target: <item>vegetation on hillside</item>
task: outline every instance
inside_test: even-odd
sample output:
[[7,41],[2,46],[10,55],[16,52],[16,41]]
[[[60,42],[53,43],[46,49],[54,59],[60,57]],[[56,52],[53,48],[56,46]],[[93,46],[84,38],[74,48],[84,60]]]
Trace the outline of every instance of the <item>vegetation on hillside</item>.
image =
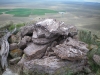
[[88,53],[88,60],[89,58],[88,64],[89,64],[91,69],[95,74],[96,75],[100,75],[100,66],[95,63],[93,59],[93,55],[95,54],[100,55],[100,38],[96,35],[91,33],[91,31],[87,32],[89,31],[82,30],[79,32],[79,36],[80,40],[88,44],[88,47],[90,51]]

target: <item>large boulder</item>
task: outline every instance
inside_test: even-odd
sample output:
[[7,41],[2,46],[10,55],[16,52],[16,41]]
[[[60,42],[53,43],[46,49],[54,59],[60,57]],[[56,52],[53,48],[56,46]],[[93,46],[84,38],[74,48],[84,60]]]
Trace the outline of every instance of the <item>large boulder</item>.
[[44,20],[36,23],[36,24],[37,27],[41,27],[42,28],[50,33],[63,35],[67,35],[68,37],[68,35],[73,36],[77,34],[77,28],[76,27],[71,25],[67,25],[63,22],[60,22],[53,19],[46,19]]
[[49,75],[64,75],[69,71],[73,71],[73,73],[79,72],[83,70],[84,64],[84,62],[80,62],[74,61],[75,62],[67,61],[62,61],[59,59],[55,57],[46,57],[48,58],[41,59],[37,59],[26,62],[24,62],[23,69],[24,74],[27,74],[25,73],[30,74],[35,75],[33,74],[38,75],[42,75],[40,74],[46,75],[44,74]]
[[84,43],[71,38],[69,38],[69,39],[64,42],[65,43],[60,44],[55,47],[52,48],[53,51],[54,49],[54,53],[62,59],[74,60],[85,59],[86,57],[87,52],[90,51],[86,48],[86,44]]
[[24,50],[25,55],[29,57],[31,58],[29,59],[34,58],[41,58],[45,53],[46,49],[48,45],[37,45],[33,43],[30,43]]
[[50,43],[59,37],[59,35],[57,34],[53,34],[49,32],[44,30],[45,29],[41,29],[39,26],[39,28],[35,28],[37,29],[33,31],[32,41],[36,44],[38,44],[42,45]]

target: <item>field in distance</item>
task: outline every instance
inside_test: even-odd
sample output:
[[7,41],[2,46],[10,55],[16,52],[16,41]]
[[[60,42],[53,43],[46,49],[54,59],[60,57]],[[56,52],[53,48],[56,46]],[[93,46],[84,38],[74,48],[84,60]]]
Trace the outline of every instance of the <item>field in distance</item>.
[[16,17],[28,17],[30,15],[45,15],[45,13],[58,13],[58,11],[47,9],[29,9],[21,8],[18,8],[14,9],[0,9],[0,14],[6,13],[4,14],[10,14]]

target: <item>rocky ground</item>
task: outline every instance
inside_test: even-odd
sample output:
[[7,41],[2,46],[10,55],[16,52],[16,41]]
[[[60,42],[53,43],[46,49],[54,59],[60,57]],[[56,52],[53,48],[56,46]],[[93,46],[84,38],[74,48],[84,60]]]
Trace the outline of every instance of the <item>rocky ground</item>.
[[[63,22],[60,22],[53,19],[45,19],[45,20],[37,22],[37,23],[33,25],[34,24],[24,26],[20,28],[20,31],[15,34],[11,35],[8,40],[9,42],[9,55],[8,60],[10,65],[17,65],[20,69],[20,71],[21,75],[58,75],[67,75],[68,72],[72,72],[74,75],[81,72],[86,74],[87,75],[91,75],[93,74],[90,69],[88,63],[87,52],[88,54],[89,49],[87,48],[87,44],[86,44],[83,42],[79,41],[79,39],[77,35],[78,33],[78,31],[76,27],[72,25],[68,25]],[[94,61],[100,65],[100,61],[99,58],[100,56],[96,55],[93,56]]]

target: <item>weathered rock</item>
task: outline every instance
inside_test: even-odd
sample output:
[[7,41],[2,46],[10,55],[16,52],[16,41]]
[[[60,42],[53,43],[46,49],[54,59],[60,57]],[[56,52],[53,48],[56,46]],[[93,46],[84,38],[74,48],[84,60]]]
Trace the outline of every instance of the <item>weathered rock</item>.
[[83,70],[84,64],[85,63],[79,62],[73,61],[75,62],[67,61],[60,61],[62,60],[55,58],[57,57],[48,57],[44,59],[36,59],[26,62],[24,62],[24,67],[23,65],[24,74],[26,72],[30,74],[31,72],[32,74],[36,73],[50,75],[62,75],[63,73],[63,75],[67,73],[67,71],[70,71],[68,70],[73,71],[73,73],[79,72]]
[[50,43],[59,37],[57,36],[55,37],[50,39],[42,38],[32,38],[32,41],[36,44],[40,45],[44,45]]
[[22,37],[26,35],[32,35],[34,29],[34,25],[29,25],[31,26],[25,26],[20,29],[20,33]]
[[14,49],[16,50],[11,50],[10,53],[11,57],[16,58],[16,57],[20,57],[22,54],[22,50],[20,49]]
[[29,59],[34,58],[41,58],[44,54],[48,45],[37,45],[33,43],[29,44],[24,50],[24,53],[29,57],[31,58]]
[[100,56],[98,55],[93,55],[93,59],[97,65],[98,64],[100,67]]
[[21,59],[18,63],[18,65],[23,66],[24,62],[30,61],[29,60],[25,54],[24,53]]
[[24,49],[26,48],[27,44],[25,40],[22,40],[18,43],[18,47],[23,50]]
[[36,22],[36,26],[40,27],[51,33],[55,34],[59,33],[58,34],[62,35],[66,35],[69,36],[67,35],[73,36],[77,34],[77,28],[75,26],[69,25],[65,25],[65,23],[64,22],[60,22],[53,19],[46,19],[44,20],[37,23]]
[[22,57],[19,57],[9,60],[9,63],[12,64],[17,64],[21,58]]
[[20,49],[25,49],[25,48],[30,41],[31,41],[31,37],[27,36],[24,36],[21,41],[20,41],[18,45]]
[[51,48],[55,51],[53,52],[62,59],[75,60],[83,59],[86,58],[86,53],[87,55],[88,49],[86,48],[86,44],[82,42],[69,38],[68,40],[70,41],[68,41],[66,40],[63,44],[57,45],[58,46]]
[[40,27],[37,27],[36,30],[37,38],[45,38],[49,39],[54,37],[56,34],[48,32],[47,30]]
[[18,43],[18,39],[17,39],[16,35],[11,35],[10,39],[10,43]]
[[14,43],[10,44],[10,49],[9,50],[19,49],[18,48],[18,47],[17,43]]

